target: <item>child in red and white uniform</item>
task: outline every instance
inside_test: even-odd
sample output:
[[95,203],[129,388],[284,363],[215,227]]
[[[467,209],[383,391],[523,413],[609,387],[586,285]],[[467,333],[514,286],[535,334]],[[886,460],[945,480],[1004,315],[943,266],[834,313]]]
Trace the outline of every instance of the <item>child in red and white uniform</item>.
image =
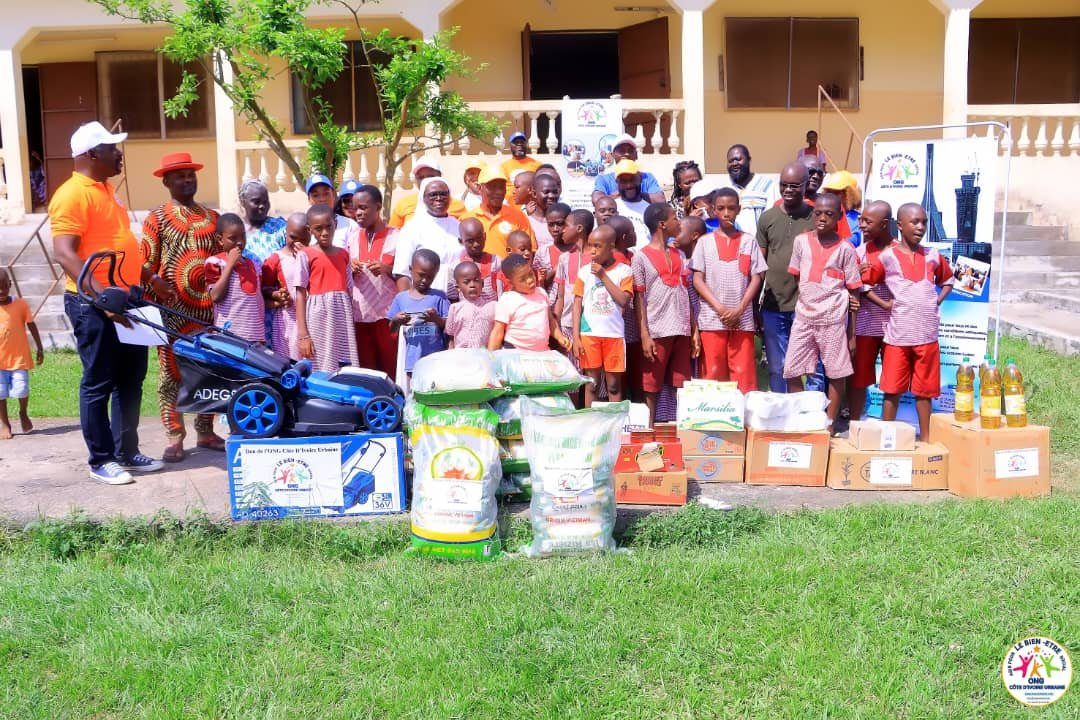
[[219,217],[216,228],[221,252],[205,260],[204,272],[208,290],[214,305],[214,324],[221,328],[229,322],[229,332],[251,342],[265,343],[265,306],[260,278],[261,268],[255,260],[243,254],[246,238],[244,222],[237,214],[225,213]]
[[568,242],[564,239],[568,217],[572,210],[568,204],[557,202],[547,208],[546,215],[547,231],[553,242],[541,248],[538,252],[544,258],[543,265],[547,270],[546,277],[547,284],[546,289],[553,307],[557,301],[557,295],[555,281],[560,259],[563,255],[576,249],[578,245],[574,242]]
[[656,421],[657,397],[665,384],[679,389],[691,375],[691,354],[697,355],[699,341],[695,319],[691,316],[688,289],[688,262],[679,248],[668,246],[667,239],[678,234],[679,225],[674,209],[666,202],[650,204],[643,214],[643,222],[651,234],[651,240],[634,254],[631,264],[643,356],[641,385],[650,416],[650,427]]
[[633,279],[630,267],[615,260],[615,232],[608,223],[597,228],[588,236],[587,251],[591,264],[579,271],[574,287],[573,331],[573,348],[585,372],[593,381],[585,389],[585,405],[589,408],[597,397],[597,386],[601,377],[605,379],[609,399],[614,403],[623,399],[623,377],[627,368],[627,352],[625,339],[626,323],[622,310],[630,303],[633,290]]
[[[264,288],[271,289],[271,346],[275,353],[295,359],[312,358],[314,351],[306,323],[307,293],[309,278],[308,258],[304,251],[310,240],[306,214],[296,213],[288,218],[286,226],[286,246],[270,255],[264,263],[262,271],[262,281]],[[306,338],[302,343],[300,337]]]
[[883,420],[896,420],[900,394],[909,391],[915,396],[921,438],[925,438],[928,432],[932,399],[940,394],[940,360],[938,338],[940,319],[939,306],[951,291],[955,280],[948,262],[934,249],[920,246],[926,230],[927,218],[925,210],[916,203],[907,203],[896,212],[901,241],[883,251],[869,269],[867,279],[870,284],[885,283],[893,296],[893,300],[880,300],[873,291],[866,296],[869,300],[890,311],[884,330],[884,351],[882,371],[879,387],[884,394]]
[[[482,285],[479,303],[484,304],[498,300],[498,280],[501,274],[501,260],[497,255],[485,251],[486,235],[483,224],[477,218],[469,218],[462,221],[459,227],[459,240],[464,248],[449,272],[447,295],[450,302],[457,302],[462,296],[456,282],[455,270],[458,264],[470,262],[476,265]],[[531,242],[529,249],[531,253]]]
[[336,222],[332,209],[324,204],[315,204],[307,212],[309,229],[316,244],[303,248],[309,260],[309,280],[307,314],[307,322],[314,348],[313,366],[318,370],[333,373],[345,365],[357,366],[358,362],[351,293],[353,282],[348,250],[333,245]]
[[887,301],[892,299],[892,295],[884,281],[871,285],[866,283],[869,269],[884,250],[895,244],[890,231],[891,207],[885,201],[874,201],[865,206],[859,220],[859,227],[864,241],[855,249],[864,283],[864,296],[856,316],[855,327],[855,347],[853,359],[853,374],[848,387],[849,414],[852,420],[859,420],[864,414],[867,388],[877,383],[876,362],[883,349],[885,324],[890,312],[870,300],[866,293],[871,290],[879,299]]
[[737,382],[740,392],[747,393],[757,389],[755,353],[755,326],[753,314],[753,302],[760,292],[767,265],[755,237],[736,228],[735,221],[741,209],[737,191],[726,187],[715,191],[714,211],[720,222],[720,229],[701,237],[695,249],[691,262],[694,273],[694,285],[701,299],[697,321],[702,345],[703,377],[712,380]]
[[348,251],[352,272],[352,285],[351,294],[358,366],[381,371],[392,377],[396,374],[398,341],[397,334],[391,331],[387,313],[398,291],[391,272],[395,259],[397,230],[387,225],[382,218],[382,195],[379,189],[371,185],[361,185],[354,190],[351,205],[359,231],[350,238]]
[[788,272],[799,278],[799,294],[783,371],[790,393],[803,391],[803,376],[813,374],[819,360],[823,363],[828,383],[828,416],[831,424],[835,423],[846,380],[853,372],[849,348],[854,335],[854,325],[850,307],[857,307],[862,284],[854,247],[841,239],[837,231],[837,223],[843,211],[839,199],[829,195],[820,196],[813,211],[815,230],[798,236],[794,239]]

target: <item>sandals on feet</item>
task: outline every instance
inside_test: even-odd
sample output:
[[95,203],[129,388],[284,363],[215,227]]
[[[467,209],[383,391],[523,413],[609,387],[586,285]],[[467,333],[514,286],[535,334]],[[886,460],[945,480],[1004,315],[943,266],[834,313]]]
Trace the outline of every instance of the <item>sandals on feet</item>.
[[215,434],[210,434],[208,435],[200,436],[197,441],[196,447],[224,452],[226,448],[226,441]]
[[167,446],[162,455],[162,460],[167,463],[176,463],[182,461],[186,454],[183,448],[182,442],[177,442],[177,443]]

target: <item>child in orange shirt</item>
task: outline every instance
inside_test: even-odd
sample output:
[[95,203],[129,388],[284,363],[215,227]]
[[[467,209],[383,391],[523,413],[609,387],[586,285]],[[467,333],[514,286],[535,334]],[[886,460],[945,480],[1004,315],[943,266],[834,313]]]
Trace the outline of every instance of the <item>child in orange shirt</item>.
[[28,414],[28,398],[29,394],[28,371],[34,366],[26,334],[28,330],[32,335],[37,349],[36,358],[38,366],[44,362],[43,348],[40,336],[27,304],[22,298],[12,298],[10,294],[11,281],[6,269],[0,268],[0,439],[12,439],[12,433],[8,414],[7,401],[9,397],[18,399],[20,424],[23,433],[32,432],[33,426]]

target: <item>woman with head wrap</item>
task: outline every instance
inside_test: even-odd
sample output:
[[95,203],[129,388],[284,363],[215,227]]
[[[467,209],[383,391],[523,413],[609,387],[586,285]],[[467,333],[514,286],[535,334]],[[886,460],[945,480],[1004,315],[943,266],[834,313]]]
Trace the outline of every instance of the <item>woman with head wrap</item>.
[[245,220],[246,241],[245,254],[264,263],[271,255],[285,247],[286,241],[285,229],[287,224],[284,218],[276,216],[269,216],[270,204],[267,187],[259,179],[253,179],[244,183],[239,189],[239,201]]
[[402,279],[399,283],[399,289],[407,289],[409,284],[411,260],[415,251],[423,248],[431,250],[441,259],[439,269],[431,288],[446,293],[448,284],[449,272],[454,261],[461,253],[462,248],[459,239],[459,220],[449,215],[450,191],[446,181],[439,177],[430,177],[421,182],[419,192],[421,203],[413,217],[404,225],[398,237],[393,274]]

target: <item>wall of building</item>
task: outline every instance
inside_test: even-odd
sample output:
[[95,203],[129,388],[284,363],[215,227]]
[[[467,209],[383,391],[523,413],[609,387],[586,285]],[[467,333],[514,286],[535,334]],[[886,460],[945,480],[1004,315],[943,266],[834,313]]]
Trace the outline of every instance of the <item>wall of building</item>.
[[[704,14],[704,48],[706,123],[709,132],[706,163],[710,172],[723,171],[727,147],[737,142],[749,145],[755,166],[765,172],[776,172],[796,155],[808,129],[817,129],[817,110],[757,110],[727,109],[725,94],[720,88],[720,57],[724,52],[724,18],[764,16],[859,17],[860,44],[864,49],[864,78],[860,85],[860,107],[843,113],[861,135],[875,128],[940,123],[942,111],[944,16],[928,2],[862,2],[858,0],[821,0],[811,5],[795,0],[774,0],[765,6],[756,0],[722,0]],[[843,165],[850,132],[832,110],[823,114],[821,138],[835,165]],[[861,162],[861,148],[856,140],[846,166],[857,171]]]
[[1075,16],[1080,14],[1080,5],[1074,0],[984,0],[972,11],[972,16],[978,18],[1013,17],[1056,17]]

